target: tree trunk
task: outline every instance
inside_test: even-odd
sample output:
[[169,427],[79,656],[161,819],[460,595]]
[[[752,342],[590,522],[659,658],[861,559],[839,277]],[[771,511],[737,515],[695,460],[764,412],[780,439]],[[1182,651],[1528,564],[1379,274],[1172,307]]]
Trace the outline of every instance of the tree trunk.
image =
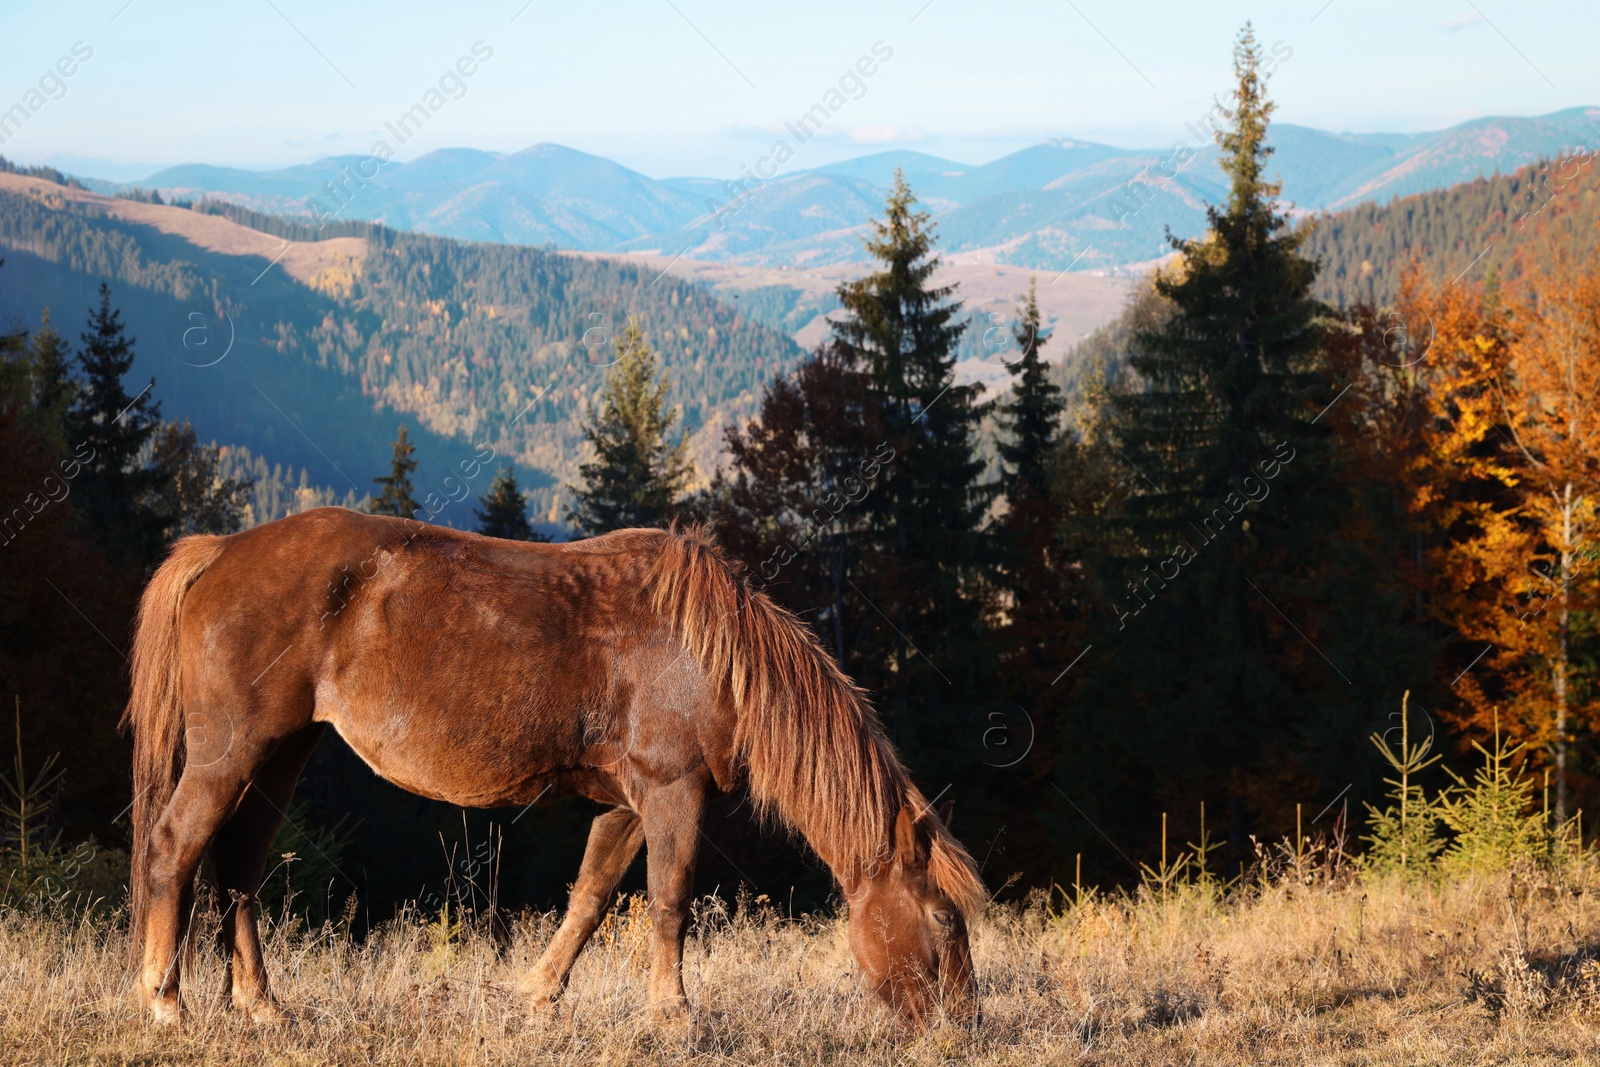
[[1565,487],[1562,509],[1563,534],[1559,556],[1558,593],[1560,600],[1557,616],[1557,646],[1553,669],[1553,684],[1555,708],[1555,750],[1554,754],[1556,785],[1555,815],[1558,826],[1568,819],[1568,743],[1569,720],[1568,691],[1570,611],[1569,598],[1573,561],[1571,546],[1573,519],[1573,487],[1569,482]]

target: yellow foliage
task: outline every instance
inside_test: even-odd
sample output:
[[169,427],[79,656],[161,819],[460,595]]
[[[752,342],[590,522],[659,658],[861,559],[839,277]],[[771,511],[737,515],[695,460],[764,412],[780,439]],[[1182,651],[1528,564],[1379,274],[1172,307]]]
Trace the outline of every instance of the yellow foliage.
[[313,289],[337,299],[347,299],[351,297],[355,283],[362,273],[361,260],[351,257],[344,257],[342,263],[323,268],[312,277],[310,284]]
[[1369,352],[1363,395],[1374,438],[1368,459],[1388,464],[1407,504],[1416,544],[1413,579],[1439,625],[1460,637],[1453,690],[1461,704],[1445,713],[1473,733],[1487,736],[1496,703],[1508,710],[1517,733],[1531,740],[1530,752],[1555,765],[1559,815],[1565,816],[1565,750],[1578,723],[1600,720],[1600,707],[1576,705],[1569,681],[1567,642],[1571,612],[1596,605],[1595,568],[1584,553],[1600,513],[1600,273],[1554,255],[1532,274],[1519,298],[1508,305],[1478,287],[1430,283],[1416,267],[1406,274],[1385,340],[1404,339],[1404,360]]

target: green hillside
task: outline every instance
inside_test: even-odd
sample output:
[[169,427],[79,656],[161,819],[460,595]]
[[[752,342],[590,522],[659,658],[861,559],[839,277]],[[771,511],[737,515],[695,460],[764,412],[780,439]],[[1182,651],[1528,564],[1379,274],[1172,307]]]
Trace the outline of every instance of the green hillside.
[[[457,476],[460,466],[486,454],[515,461],[539,519],[560,518],[556,487],[573,477],[581,448],[580,414],[604,380],[612,334],[636,317],[672,375],[673,395],[700,446],[718,439],[723,422],[752,408],[762,382],[800,356],[792,340],[716,300],[702,287],[615,262],[398,232],[375,224],[346,223],[325,231],[228,207],[183,208],[110,202],[42,181],[0,188],[0,247],[8,264],[0,281],[0,318],[31,328],[45,306],[71,339],[98,282],[107,279],[138,343],[137,377],[154,376],[166,416],[191,419],[201,438],[242,446],[269,462],[309,471],[311,484],[363,497],[386,462],[398,422],[419,429],[418,497],[447,503],[438,521],[469,524],[469,501],[488,486],[485,474],[466,485]],[[184,227],[203,211],[225,214],[274,241],[341,241],[365,254],[327,256],[328,265],[298,282],[268,256],[222,252],[201,245]],[[231,333],[233,348],[213,366],[183,342],[191,321],[215,331],[213,353]]]

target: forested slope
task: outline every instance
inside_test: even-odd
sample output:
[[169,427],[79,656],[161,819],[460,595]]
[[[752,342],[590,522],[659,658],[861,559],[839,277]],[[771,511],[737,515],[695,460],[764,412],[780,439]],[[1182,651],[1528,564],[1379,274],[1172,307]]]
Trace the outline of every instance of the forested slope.
[[[312,482],[363,495],[385,465],[397,423],[420,427],[418,490],[450,495],[443,478],[483,443],[522,468],[540,518],[560,518],[554,488],[574,476],[584,402],[598,391],[612,356],[609,339],[633,316],[664,360],[687,426],[706,444],[716,439],[726,418],[750,409],[761,382],[800,355],[792,340],[720,303],[700,287],[617,263],[398,232],[370,224],[345,224],[321,234],[299,225],[224,209],[272,232],[284,260],[208,247],[191,233],[202,214],[172,206],[128,205],[38,179],[8,176],[0,191],[0,247],[9,263],[0,293],[0,315],[30,328],[47,305],[66,331],[73,330],[99,281],[107,279],[137,341],[137,374],[154,377],[168,417],[189,418],[202,438],[243,445],[272,462],[310,470]],[[315,256],[317,239],[359,241],[357,254]],[[313,263],[296,278],[284,272],[294,262]],[[471,517],[450,511],[443,518],[461,525]],[[231,335],[232,349],[212,363]]]
[[1600,197],[1593,158],[1580,154],[1441,190],[1400,198],[1383,205],[1369,204],[1309,220],[1314,232],[1308,247],[1323,263],[1316,295],[1337,307],[1365,300],[1386,306],[1395,296],[1401,275],[1413,259],[1421,260],[1430,273],[1448,279],[1467,272],[1476,278],[1495,271],[1503,282],[1513,283],[1537,264],[1537,257],[1558,243],[1580,257],[1591,254],[1600,242]]

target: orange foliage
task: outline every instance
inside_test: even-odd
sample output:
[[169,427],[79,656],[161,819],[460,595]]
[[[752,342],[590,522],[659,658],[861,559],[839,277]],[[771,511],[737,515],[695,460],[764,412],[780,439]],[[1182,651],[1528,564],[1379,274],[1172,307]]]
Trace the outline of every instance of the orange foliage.
[[1522,651],[1519,702],[1529,737],[1549,747],[1556,772],[1558,818],[1567,816],[1568,751],[1576,724],[1593,725],[1598,710],[1595,700],[1574,700],[1570,648],[1573,611],[1592,610],[1596,603],[1595,522],[1600,503],[1600,272],[1578,269],[1566,257],[1558,255],[1528,278],[1528,290],[1514,312],[1518,331],[1510,346],[1509,374],[1500,390],[1504,413],[1516,447],[1515,458],[1521,477],[1519,488],[1520,518],[1533,543],[1521,569],[1507,576],[1510,589],[1523,606],[1505,640]]
[[1384,481],[1397,496],[1412,542],[1403,567],[1415,589],[1415,612],[1449,635],[1443,668],[1455,703],[1444,714],[1469,733],[1487,733],[1496,708],[1554,769],[1557,815],[1568,814],[1568,750],[1577,728],[1597,724],[1600,706],[1573,689],[1569,650],[1573,613],[1596,608],[1600,488],[1600,275],[1557,256],[1526,276],[1520,296],[1509,308],[1482,287],[1431,282],[1415,264],[1403,278],[1395,311],[1384,319],[1370,309],[1357,309],[1351,338],[1336,360],[1357,385],[1343,417],[1359,477]]

